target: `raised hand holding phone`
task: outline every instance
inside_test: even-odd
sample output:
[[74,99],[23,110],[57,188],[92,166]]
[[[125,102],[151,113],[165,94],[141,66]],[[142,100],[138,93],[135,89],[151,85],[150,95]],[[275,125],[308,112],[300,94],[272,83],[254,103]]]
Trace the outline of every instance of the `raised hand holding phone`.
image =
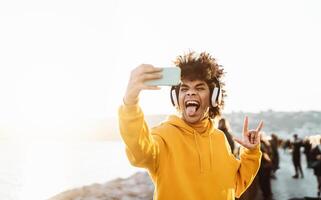
[[162,68],[158,68],[148,64],[142,64],[137,67],[131,72],[125,95],[123,100],[125,104],[130,105],[135,104],[138,102],[138,98],[141,90],[145,89],[148,90],[157,90],[161,88],[155,85],[148,85],[144,83],[147,81],[161,79],[162,77],[161,71],[163,70]]

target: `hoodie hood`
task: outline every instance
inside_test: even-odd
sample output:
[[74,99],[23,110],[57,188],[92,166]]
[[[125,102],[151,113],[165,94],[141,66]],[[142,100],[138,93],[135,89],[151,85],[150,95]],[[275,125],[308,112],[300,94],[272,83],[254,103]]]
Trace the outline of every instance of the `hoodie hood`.
[[181,133],[193,136],[196,151],[197,151],[199,159],[199,165],[201,174],[202,173],[204,173],[204,163],[206,162],[203,160],[209,158],[203,155],[202,154],[201,148],[200,141],[202,138],[202,140],[206,138],[209,148],[208,148],[210,152],[210,168],[212,171],[213,167],[213,143],[212,139],[214,130],[213,124],[210,118],[206,118],[199,122],[195,124],[188,124],[182,119],[175,115],[172,115],[168,117],[168,123],[176,127],[181,130]]
[[168,123],[179,128],[183,130],[182,132],[184,133],[191,134],[198,134],[202,136],[209,136],[210,133],[213,132],[213,128],[214,130],[213,124],[210,118],[205,118],[201,121],[195,124],[189,124],[179,117],[175,115],[170,115],[168,118]]

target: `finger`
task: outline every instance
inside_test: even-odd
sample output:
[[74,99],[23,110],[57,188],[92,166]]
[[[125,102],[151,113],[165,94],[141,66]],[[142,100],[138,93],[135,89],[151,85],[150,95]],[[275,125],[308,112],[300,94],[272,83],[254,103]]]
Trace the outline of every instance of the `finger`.
[[248,116],[245,116],[243,127],[243,135],[247,135],[248,131]]
[[249,135],[250,138],[249,139],[250,143],[253,144],[254,144],[256,137],[256,132],[252,131],[251,131]]
[[255,146],[259,144],[261,140],[261,133],[258,132],[256,135],[256,136],[253,143]]
[[261,120],[256,130],[258,132],[260,132],[263,126],[263,121]]
[[251,144],[252,144],[252,142],[253,136],[252,138],[253,134],[250,132],[249,131],[248,139]]
[[143,87],[143,89],[148,90],[158,90],[162,89],[158,86],[146,85]]
[[154,67],[153,68],[149,68],[144,72],[149,73],[157,73],[158,71],[158,73],[162,71],[163,69],[164,68]]
[[255,142],[256,144],[260,143],[261,139],[261,134],[262,133],[258,132]]
[[141,77],[142,80],[144,81],[153,80],[160,79],[162,78],[162,74],[160,73],[150,73],[146,74],[143,74]]
[[162,68],[152,66],[154,65],[147,64],[143,64],[139,66],[141,67],[139,68],[141,68],[143,72],[147,73],[151,73],[160,72],[164,69]]
[[241,145],[244,146],[244,142],[240,139],[236,137],[232,137],[234,138],[232,139]]

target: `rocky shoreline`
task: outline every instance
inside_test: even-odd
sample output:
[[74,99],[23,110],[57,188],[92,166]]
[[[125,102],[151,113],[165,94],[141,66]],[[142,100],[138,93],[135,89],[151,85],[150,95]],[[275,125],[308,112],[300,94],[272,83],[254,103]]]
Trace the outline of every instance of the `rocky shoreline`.
[[143,172],[139,172],[125,179],[119,178],[108,182],[103,184],[94,184],[77,188],[63,192],[49,199],[50,200],[152,200],[153,198],[154,185],[152,183],[147,173]]

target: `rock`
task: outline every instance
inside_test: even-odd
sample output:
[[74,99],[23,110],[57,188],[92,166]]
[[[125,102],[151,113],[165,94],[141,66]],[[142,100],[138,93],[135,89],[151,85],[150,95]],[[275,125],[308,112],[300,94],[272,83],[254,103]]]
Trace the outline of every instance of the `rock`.
[[84,186],[80,188],[77,188],[63,192],[49,199],[50,200],[153,200],[153,195],[154,187],[147,173],[143,172],[139,172],[126,179],[119,178],[111,181],[104,184],[93,184],[88,186]]

